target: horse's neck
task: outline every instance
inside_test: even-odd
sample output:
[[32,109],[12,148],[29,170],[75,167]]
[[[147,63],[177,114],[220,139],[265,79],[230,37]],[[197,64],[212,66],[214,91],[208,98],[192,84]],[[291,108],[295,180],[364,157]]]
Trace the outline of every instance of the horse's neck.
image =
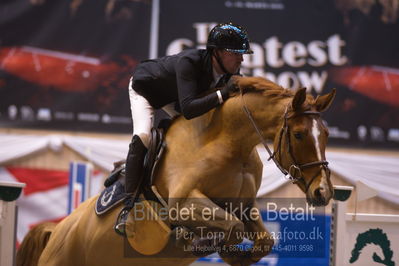
[[[197,150],[209,144],[216,145],[232,157],[246,159],[252,151],[256,145],[260,143],[260,139],[244,110],[242,99],[238,96],[229,99],[219,108],[212,110],[201,116],[191,120],[187,120],[180,118],[174,123],[170,130],[169,141],[171,145],[177,145],[183,142],[187,147]],[[288,100],[287,98],[269,100],[258,95],[249,94],[244,96],[248,108],[252,114],[256,123],[262,130],[263,137],[268,140],[272,140],[281,122]]]
[[238,153],[249,155],[255,146],[260,143],[260,138],[244,109],[244,101],[256,124],[262,132],[262,137],[268,140],[273,140],[278,129],[281,125],[284,113],[290,99],[291,98],[275,98],[271,99],[255,94],[246,94],[244,100],[239,96],[227,101],[222,109],[224,115],[221,115],[221,119],[225,119],[227,121],[223,125],[223,130],[228,139],[233,143],[237,143],[236,148],[238,149]]

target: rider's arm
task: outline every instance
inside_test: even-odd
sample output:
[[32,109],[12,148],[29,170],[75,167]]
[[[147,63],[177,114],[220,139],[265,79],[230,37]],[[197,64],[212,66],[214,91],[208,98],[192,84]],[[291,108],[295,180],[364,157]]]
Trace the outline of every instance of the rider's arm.
[[208,94],[201,97],[197,96],[210,88],[199,88],[198,79],[199,81],[199,75],[198,71],[193,62],[191,58],[184,57],[180,58],[176,67],[176,75],[177,81],[179,102],[183,116],[187,119],[191,119],[201,115],[205,113],[219,105],[226,99],[225,95],[218,94],[218,92],[213,92]]

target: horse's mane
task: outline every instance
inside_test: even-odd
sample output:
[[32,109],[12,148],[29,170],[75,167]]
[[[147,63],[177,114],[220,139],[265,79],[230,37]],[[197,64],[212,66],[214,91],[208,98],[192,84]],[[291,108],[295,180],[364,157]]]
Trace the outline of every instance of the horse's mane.
[[244,93],[251,92],[258,92],[265,96],[278,99],[283,98],[291,97],[295,94],[290,90],[286,89],[271,81],[267,79],[260,77],[240,77],[235,79],[238,86]]
[[[260,93],[267,98],[271,102],[277,101],[282,99],[292,97],[295,95],[295,91],[288,89],[286,89],[279,85],[267,79],[260,77],[240,77],[236,79],[236,83],[241,90],[245,93]],[[316,100],[311,94],[307,94],[306,97],[307,100],[303,107],[303,110],[310,110],[312,105],[314,105]]]
[[[262,77],[245,77],[235,76],[234,81],[241,90],[245,93],[260,93],[271,101],[276,101],[294,96],[294,92],[288,89],[286,89],[271,81]],[[215,108],[197,118],[190,124],[195,127],[197,132],[203,132],[209,128],[216,115],[220,112],[215,110]],[[239,96],[240,91],[233,93],[233,98]],[[215,88],[208,92],[216,91],[219,88]]]

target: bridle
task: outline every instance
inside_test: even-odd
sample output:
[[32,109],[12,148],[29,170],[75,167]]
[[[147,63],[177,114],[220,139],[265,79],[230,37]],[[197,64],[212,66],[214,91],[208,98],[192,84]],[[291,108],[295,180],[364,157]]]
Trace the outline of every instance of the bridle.
[[[298,183],[302,183],[305,188],[305,193],[307,192],[310,186],[323,168],[327,172],[329,172],[328,163],[326,160],[315,161],[307,163],[298,164],[296,159],[292,152],[291,142],[289,135],[290,129],[288,125],[288,119],[299,116],[304,115],[313,115],[320,116],[322,113],[315,111],[305,111],[301,113],[288,116],[288,105],[286,108],[284,115],[284,121],[280,131],[277,149],[272,153],[268,146],[266,141],[261,132],[254,119],[245,102],[243,90],[240,87],[240,91],[243,107],[246,114],[265,148],[270,156],[268,160],[272,159],[279,170],[284,174],[287,179],[291,180],[294,184]],[[288,153],[291,159],[292,163],[289,168],[288,171],[282,167],[276,158],[276,154],[278,153],[281,159],[281,152],[282,140],[285,134],[285,139],[288,146]],[[322,166],[319,172],[314,175],[309,183],[306,182],[302,174],[302,170],[306,168],[314,167],[315,166]]]

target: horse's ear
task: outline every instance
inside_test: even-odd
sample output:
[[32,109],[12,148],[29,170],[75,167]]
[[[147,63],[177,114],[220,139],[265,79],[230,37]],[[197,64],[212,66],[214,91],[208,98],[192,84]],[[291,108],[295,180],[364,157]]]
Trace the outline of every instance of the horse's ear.
[[297,90],[292,101],[292,107],[294,111],[300,110],[300,109],[302,105],[306,99],[306,88],[301,88]]
[[336,89],[334,87],[331,92],[327,94],[322,96],[318,96],[315,101],[316,110],[320,112],[323,112],[328,109],[335,97],[336,93]]

